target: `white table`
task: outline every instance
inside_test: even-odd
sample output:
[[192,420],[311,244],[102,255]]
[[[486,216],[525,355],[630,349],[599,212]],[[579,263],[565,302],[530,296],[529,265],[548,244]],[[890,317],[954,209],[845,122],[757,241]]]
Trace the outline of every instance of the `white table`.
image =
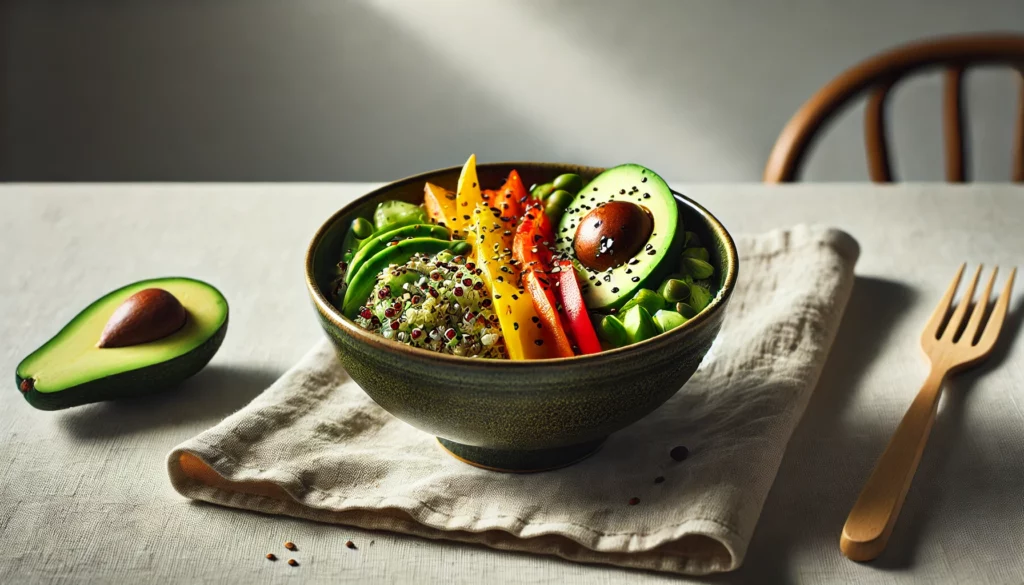
[[[249,513],[186,501],[172,490],[163,465],[167,451],[245,404],[301,356],[321,334],[302,283],[302,260],[307,241],[323,219],[369,185],[92,185],[0,185],[0,366],[9,380],[0,400],[0,577],[5,582],[262,582],[287,578],[338,583],[562,583],[681,582],[673,576],[622,570]],[[1020,281],[1002,342],[989,364],[952,382],[887,555],[874,564],[854,564],[841,557],[836,542],[846,514],[867,474],[927,371],[916,344],[920,330],[960,261],[1024,265],[1024,189],[1006,186],[696,185],[681,189],[706,204],[735,233],[760,231],[806,221],[842,226],[862,243],[859,278],[824,376],[791,443],[763,513],[744,566],[736,573],[712,577],[711,581],[903,583],[937,581],[1016,583],[1024,581],[1024,286]],[[123,284],[147,277],[180,274],[206,279],[222,288],[232,308],[227,340],[210,366],[178,392],[154,398],[43,413],[27,406],[12,381],[15,365],[92,300]],[[262,557],[289,539],[300,545],[301,568],[269,563]],[[346,554],[345,540],[363,543],[358,554]]]

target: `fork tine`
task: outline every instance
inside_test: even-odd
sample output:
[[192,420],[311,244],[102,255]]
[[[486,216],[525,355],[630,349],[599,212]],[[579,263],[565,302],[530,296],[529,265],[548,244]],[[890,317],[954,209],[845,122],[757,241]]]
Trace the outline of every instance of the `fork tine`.
[[983,292],[976,302],[969,321],[959,341],[966,341],[967,345],[973,345],[974,341],[977,336],[980,325],[988,306],[991,297],[991,293],[998,273],[998,265],[993,270]]
[[951,340],[954,338],[962,323],[971,304],[975,289],[984,265],[979,265],[975,272],[954,312],[942,333],[942,338],[947,338]]
[[957,288],[959,284],[966,266],[964,262],[960,267],[945,294],[933,313],[922,334],[922,342],[932,342],[938,339],[939,331],[953,300]]
[[997,300],[987,324],[977,345],[978,350],[982,355],[990,351],[994,346],[1006,316],[1016,273],[1016,268],[1012,268],[1010,272],[1002,292]]

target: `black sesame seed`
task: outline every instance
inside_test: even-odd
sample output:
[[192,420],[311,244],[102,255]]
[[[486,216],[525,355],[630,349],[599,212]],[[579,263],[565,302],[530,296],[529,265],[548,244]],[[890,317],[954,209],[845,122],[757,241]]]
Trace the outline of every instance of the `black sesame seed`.
[[632,283],[633,282],[639,282],[640,278],[637,276],[635,276],[631,278]]
[[543,344],[543,340],[539,339],[538,339],[533,342],[538,346],[544,345]]
[[612,293],[616,293],[619,292],[619,288],[617,287],[613,287],[611,290]]
[[514,330],[518,330],[519,329],[519,325],[518,322],[513,322]]

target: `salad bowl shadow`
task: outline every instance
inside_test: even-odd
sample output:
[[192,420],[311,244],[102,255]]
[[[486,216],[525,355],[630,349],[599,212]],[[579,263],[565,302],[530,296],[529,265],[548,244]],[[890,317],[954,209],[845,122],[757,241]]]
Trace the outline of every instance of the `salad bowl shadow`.
[[[427,181],[454,191],[461,167],[452,167],[405,178],[374,190],[340,209],[316,231],[305,257],[305,281],[320,322],[348,373],[374,401],[393,415],[419,429],[436,436],[443,447],[460,460],[486,469],[520,472],[542,471],[569,465],[595,452],[608,436],[649,414],[680,390],[696,370],[720,330],[739,267],[734,240],[718,220],[702,206],[680,194],[675,193],[683,224],[707,245],[719,291],[703,311],[679,327],[636,344],[591,355],[552,359],[520,361],[457,357],[414,348],[362,329],[333,305],[328,294],[347,228],[356,216],[370,217],[377,203],[395,199],[419,204]],[[577,173],[587,182],[604,169],[568,164],[526,162],[484,164],[477,166],[481,185],[500,185],[511,170],[517,169],[526,185],[546,182],[563,173]]]

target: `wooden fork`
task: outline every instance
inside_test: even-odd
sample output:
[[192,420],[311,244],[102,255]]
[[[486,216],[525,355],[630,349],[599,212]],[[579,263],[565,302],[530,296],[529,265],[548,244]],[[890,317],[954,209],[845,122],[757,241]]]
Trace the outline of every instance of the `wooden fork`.
[[[965,268],[962,264],[955,277],[922,333],[921,344],[931,363],[931,373],[900,423],[862,490],[845,523],[840,540],[840,547],[845,556],[856,561],[867,561],[876,558],[886,546],[920,460],[935,417],[943,381],[949,375],[983,361],[992,351],[1006,315],[1017,268],[1012,269],[1002,292],[996,302],[987,323],[981,325],[994,284],[998,267],[992,273],[981,297],[972,311],[970,305],[982,268],[978,267],[961,300],[947,321],[952,302]],[[970,319],[964,326],[969,311]]]

